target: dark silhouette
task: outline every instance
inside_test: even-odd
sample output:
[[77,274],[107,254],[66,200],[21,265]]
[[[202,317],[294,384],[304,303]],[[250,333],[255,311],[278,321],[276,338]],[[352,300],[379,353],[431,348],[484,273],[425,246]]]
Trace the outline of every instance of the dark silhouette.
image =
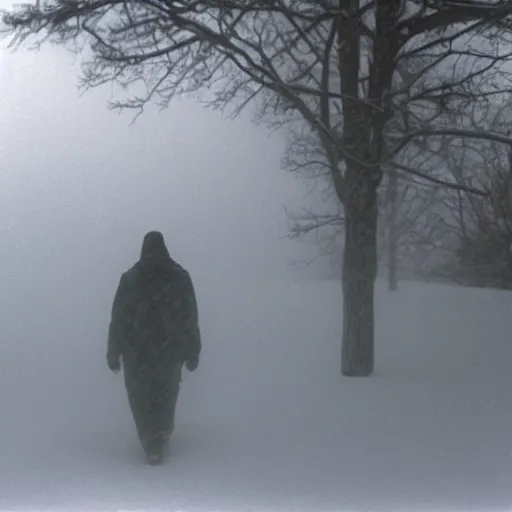
[[120,358],[122,358],[126,390],[140,441],[150,464],[160,464],[167,450],[169,440],[174,428],[175,409],[180,388],[182,365],[186,364],[188,371],[193,371],[198,367],[201,344],[196,297],[192,281],[187,271],[170,257],[161,233],[153,231],[145,234],[140,259],[133,267],[122,275],[113,303],[109,332],[107,360],[109,368],[116,373],[120,370]]

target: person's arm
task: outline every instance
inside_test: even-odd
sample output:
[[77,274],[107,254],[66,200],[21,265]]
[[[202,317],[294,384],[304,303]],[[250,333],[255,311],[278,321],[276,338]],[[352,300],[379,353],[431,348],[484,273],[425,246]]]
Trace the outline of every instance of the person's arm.
[[188,273],[186,273],[185,286],[186,305],[185,310],[184,329],[186,338],[186,342],[184,356],[184,361],[188,370],[193,371],[197,368],[202,347],[198,316],[198,307],[194,287],[191,279]]
[[107,362],[110,369],[117,372],[120,368],[120,358],[122,354],[124,341],[126,335],[128,318],[126,312],[126,306],[128,289],[124,273],[121,278],[114,297],[111,314],[111,318],[108,335]]

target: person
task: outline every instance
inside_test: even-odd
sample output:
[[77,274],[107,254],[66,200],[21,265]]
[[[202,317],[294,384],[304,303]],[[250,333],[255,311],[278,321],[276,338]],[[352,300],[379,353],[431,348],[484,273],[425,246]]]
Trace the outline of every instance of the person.
[[180,387],[183,363],[190,372],[198,367],[201,348],[201,338],[198,321],[198,311],[194,287],[188,272],[169,256],[162,233],[153,230],[144,236],[139,262],[122,275],[113,302],[108,338],[107,362],[110,369],[117,373],[121,368],[120,359],[122,359],[125,385],[138,436],[149,463],[153,465],[161,464],[166,453],[170,437],[174,429],[175,410]]

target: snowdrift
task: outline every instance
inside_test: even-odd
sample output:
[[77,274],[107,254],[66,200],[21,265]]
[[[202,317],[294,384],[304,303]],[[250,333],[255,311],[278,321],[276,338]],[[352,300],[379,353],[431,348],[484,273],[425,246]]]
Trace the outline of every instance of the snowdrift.
[[16,511],[162,510],[191,512],[272,511],[309,512],[336,511],[504,510],[512,503],[512,339],[512,294],[405,283],[397,293],[388,293],[381,284],[377,293],[376,373],[369,379],[347,379],[340,376],[341,290],[339,282],[242,280],[230,283],[196,279],[205,351],[198,372],[184,375],[170,464],[157,468],[144,465],[124,392],[122,376],[109,373],[104,360],[107,315],[91,309],[85,318],[77,311],[58,322],[56,317],[25,330],[20,320],[19,337],[0,342],[0,509]]

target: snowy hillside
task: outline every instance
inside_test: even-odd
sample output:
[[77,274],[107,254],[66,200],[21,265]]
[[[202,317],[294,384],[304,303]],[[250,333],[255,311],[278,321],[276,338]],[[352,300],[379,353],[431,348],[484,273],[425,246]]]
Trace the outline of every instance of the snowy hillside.
[[512,504],[512,294],[405,283],[397,294],[389,294],[382,286],[377,295],[377,372],[369,379],[343,379],[339,373],[340,307],[341,286],[337,282],[249,281],[225,285],[198,278],[196,282],[204,341],[202,364],[195,374],[185,374],[172,447],[172,462],[157,468],[144,465],[124,393],[122,376],[109,373],[104,361],[107,312],[89,311],[87,321],[76,315],[51,328],[42,320],[25,331],[20,320],[19,338],[0,340],[0,510],[26,511],[39,510],[162,510],[190,512],[342,511],[491,510]]

